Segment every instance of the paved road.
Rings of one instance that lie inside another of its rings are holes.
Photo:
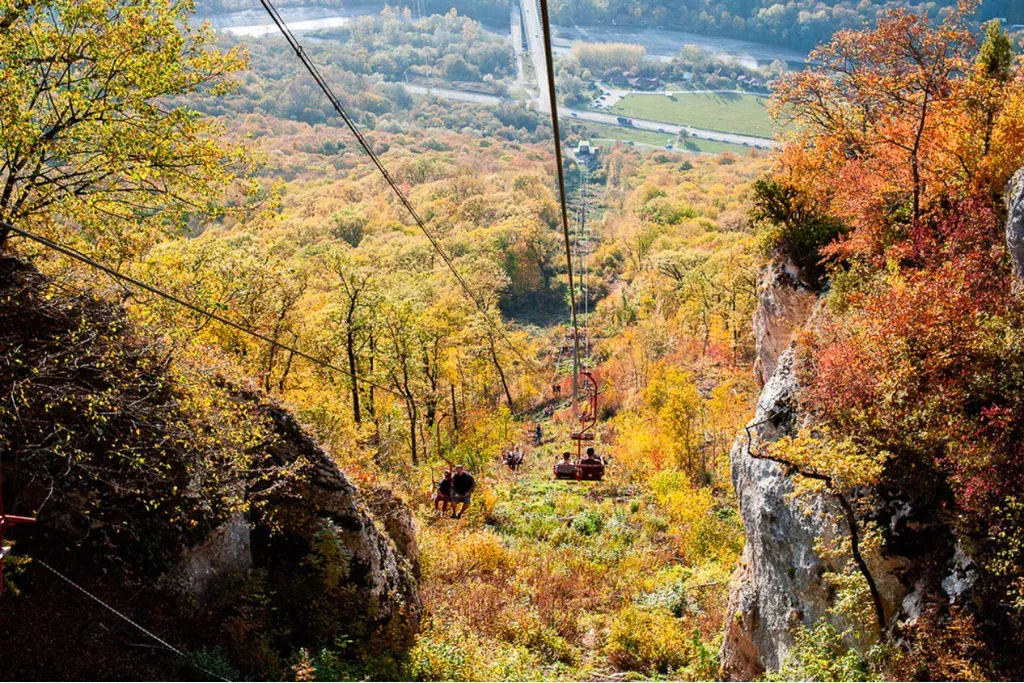
[[[541,112],[550,113],[549,90],[545,53],[538,0],[522,0],[521,6],[529,52],[533,64],[539,90],[538,108]]]
[[[443,98],[492,106],[496,106],[501,103],[502,99],[498,96],[489,94],[469,91],[464,91],[441,87],[424,86],[411,84],[403,84],[406,90],[411,93],[419,95],[432,95]]]
[[[780,146],[777,142],[766,138],[714,131],[643,119],[633,118],[633,128],[641,130],[660,132],[673,137],[684,131],[692,137],[708,140],[750,146],[760,146],[774,149]],[[498,96],[446,88],[429,87],[407,84],[406,88],[410,93],[422,95],[432,95],[449,99],[493,106],[497,106],[503,100]],[[560,107],[559,112],[562,117],[591,122],[618,126],[617,115]]]
[[[510,32],[517,69],[516,85],[523,85],[525,80],[524,53],[524,49],[521,13],[518,5],[512,4],[510,11]]]
[[[674,136],[685,131],[690,137],[708,140],[750,146],[760,146],[774,149],[780,146],[776,141],[767,138],[714,131],[675,124],[643,119],[632,118],[632,127],[636,129],[664,133],[670,136]],[[573,109],[563,107],[558,111],[575,119],[618,126],[617,115]]]

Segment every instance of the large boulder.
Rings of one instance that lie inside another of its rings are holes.
[[[362,634],[368,637],[387,631],[390,646],[399,649],[415,636],[422,610],[417,586],[418,556],[409,509],[403,501],[389,494],[386,503],[379,502],[385,497],[379,490],[366,496],[348,480],[333,460],[297,422],[291,413],[271,403],[263,403],[260,408],[270,419],[281,438],[267,448],[277,464],[291,466],[301,462],[300,475],[268,496],[269,515],[281,526],[281,540],[272,534],[267,537],[263,553],[286,552],[297,543],[322,554],[322,543],[331,542],[344,560],[345,574],[339,583],[317,599],[337,602],[329,611],[341,618],[352,620],[344,630],[347,635]],[[390,517],[385,522],[375,518],[369,499],[378,500],[378,509]]]
[[[159,678],[150,668],[141,666],[133,641],[103,623],[110,615],[68,600],[50,599],[55,587],[42,562],[58,567],[105,601],[146,617],[145,622],[184,650],[223,648],[232,665],[258,678],[280,678],[298,647],[313,651],[345,642],[343,655],[355,665],[372,656],[397,663],[417,631],[422,610],[417,585],[418,553],[408,506],[389,492],[368,492],[355,486],[289,410],[246,386],[245,378],[168,365],[166,344],[136,328],[120,306],[93,292],[77,293],[57,286],[26,262],[0,255],[0,388],[16,409],[0,411],[4,456],[0,473],[9,513],[36,515],[37,523],[18,533],[16,551],[34,558],[18,580],[28,600],[1,605],[0,640],[15,643],[19,654],[12,670],[30,677],[57,671],[65,678]],[[108,633],[102,648],[93,648],[94,635]],[[128,662],[111,669],[110,660]],[[72,662],[58,670],[55,661]]]
[[[232,388],[232,395],[240,401],[255,404],[271,426],[272,437],[263,446],[272,466],[291,472],[292,476],[270,482],[254,481],[249,495],[253,505],[249,513],[236,515],[200,543],[183,552],[177,564],[163,581],[191,601],[203,604],[222,582],[228,582],[239,573],[257,569],[267,572],[269,582],[279,596],[313,593],[320,608],[319,623],[308,634],[313,643],[330,635],[333,630],[370,639],[387,632],[389,643],[399,649],[409,642],[417,629],[422,609],[417,586],[418,552],[408,505],[388,491],[376,489],[366,495],[350,482],[334,461],[286,409],[255,392]]]
[[[211,589],[220,580],[234,573],[246,571],[253,567],[251,547],[250,524],[247,516],[237,512],[230,520],[218,528],[203,542],[185,552],[177,564],[165,577],[165,582],[171,590],[181,593],[197,601],[205,600]]]

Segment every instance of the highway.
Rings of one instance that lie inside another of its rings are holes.
[[[513,3],[510,9],[510,35],[512,42],[514,55],[515,55],[517,71],[516,84],[521,86],[525,86],[524,48],[521,16],[519,6]]]
[[[521,6],[528,47],[539,89],[538,108],[542,113],[550,113],[549,90],[544,44],[538,0],[522,0]]]

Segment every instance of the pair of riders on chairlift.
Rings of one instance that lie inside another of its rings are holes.
[[[575,477],[577,472],[577,464],[571,461],[571,452],[567,451],[562,454],[562,460],[557,462],[554,469],[556,476],[565,477]],[[603,468],[607,463],[605,459],[596,455],[594,447],[588,447],[584,458],[582,458],[578,464],[580,466],[594,468],[600,467]]]
[[[446,515],[451,502],[451,518],[460,518],[469,506],[471,501],[471,495],[476,485],[475,478],[460,465],[456,465],[454,475],[451,469],[445,470],[441,480],[438,484],[433,498],[435,514]]]
[[[503,462],[510,470],[515,471],[521,466],[525,458],[525,454],[520,446],[517,444],[507,451],[506,451],[503,457]]]

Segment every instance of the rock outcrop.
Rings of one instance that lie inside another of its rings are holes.
[[[171,590],[178,592],[200,602],[205,600],[211,589],[220,580],[236,572],[247,571],[253,567],[250,524],[247,515],[237,513],[226,523],[216,529],[205,541],[187,551],[184,556],[165,578],[165,582]]]
[[[756,413],[749,428],[750,436],[740,435],[731,452],[732,476],[743,519],[746,540],[743,557],[732,587],[728,612],[730,616],[722,651],[722,671],[733,680],[752,680],[766,671],[778,670],[793,642],[793,628],[803,623],[812,623],[828,613],[829,596],[821,578],[828,568],[815,550],[819,537],[835,533],[824,514],[804,514],[791,499],[792,483],[777,463],[750,456],[767,444],[794,430],[796,394],[798,387],[793,370],[793,351],[788,349],[782,355],[763,389]],[[815,500],[815,508],[829,508],[829,501]]]
[[[823,580],[824,574],[842,569],[821,557],[816,548],[820,542],[848,534],[838,522],[843,517],[837,503],[828,494],[794,501],[792,480],[779,464],[755,456],[768,444],[785,435],[794,433],[800,420],[795,401],[799,390],[793,367],[793,348],[782,353],[772,376],[764,386],[755,416],[749,426],[750,437],[741,434],[731,450],[732,479],[739,499],[746,540],[741,564],[733,581],[721,661],[724,675],[733,680],[752,680],[766,671],[778,671],[794,641],[794,632],[800,625],[811,627],[823,619],[830,622],[842,633],[853,625],[832,611],[832,592]],[[893,615],[907,593],[901,577],[906,563],[897,558],[882,559],[868,558],[874,579],[878,583],[887,614]]]
[[[317,615],[307,615],[313,625],[325,618],[338,622],[305,629],[312,643],[323,639],[340,623],[346,636],[368,639],[387,633],[388,647],[398,651],[410,643],[417,630],[422,609],[418,591],[419,555],[408,505],[388,491],[377,488],[365,494],[352,484],[327,453],[295,419],[290,412],[257,393],[233,388],[231,393],[237,400],[255,404],[271,426],[271,437],[263,447],[273,466],[293,472],[295,476],[273,483],[265,493],[256,488],[253,493],[261,501],[258,509],[248,514],[237,514],[200,544],[183,552],[181,559],[164,581],[189,600],[202,603],[221,585],[250,570],[266,571],[277,595],[315,594]],[[296,616],[303,618],[300,604]]]
[[[741,564],[732,580],[725,637],[721,652],[722,675],[732,680],[754,680],[766,671],[779,671],[794,643],[794,633],[801,625],[810,627],[825,619],[843,633],[852,626],[832,611],[832,590],[824,583],[824,574],[842,569],[827,562],[816,549],[821,543],[849,532],[837,522],[843,518],[837,502],[828,495],[794,500],[792,479],[779,464],[756,456],[770,443],[797,430],[807,420],[799,413],[798,400],[800,389],[794,366],[793,335],[811,320],[819,298],[790,266],[775,263],[763,271],[755,322],[758,359],[755,371],[766,374],[754,417],[735,442],[730,454],[733,483],[743,520],[746,540]],[[867,558],[888,615],[895,614],[908,591],[903,574],[907,563],[900,558]]]
[[[1015,287],[1019,289],[1024,287],[1024,169],[1020,169],[1013,177],[1008,185],[1006,194],[1007,210],[1006,240],[1014,276]]]
[[[165,346],[136,329],[120,307],[92,293],[77,294],[56,287],[26,261],[0,256],[0,390],[18,409],[0,411],[4,456],[0,473],[9,513],[35,513],[38,523],[18,534],[18,551],[63,569],[103,599],[147,613],[147,623],[184,649],[224,648],[233,665],[259,678],[280,678],[296,648],[318,649],[346,639],[346,655],[358,663],[365,655],[401,657],[418,629],[422,608],[417,586],[418,552],[409,507],[389,492],[359,490],[291,413],[259,392],[237,386],[243,379],[207,381],[168,366]],[[115,669],[100,655],[80,656],[96,632],[109,631],[103,610],[81,610],[76,600],[49,600],[45,609],[33,607],[55,589],[41,569],[19,576],[27,599],[16,605],[18,624],[0,617],[0,639],[18,643],[17,671],[34,676],[58,659],[74,663],[60,670],[63,678],[115,677],[152,680],[157,675],[134,660],[137,649],[128,639],[106,638],[101,649],[129,663]],[[59,445],[50,445],[49,433],[65,434]]]
[[[389,494],[386,503],[379,502],[385,496],[378,490],[365,495],[351,483],[330,457],[295,420],[291,413],[272,403],[262,403],[259,410],[269,417],[279,438],[267,446],[267,451],[279,466],[292,466],[301,462],[300,475],[267,497],[267,514],[281,527],[277,534],[262,534],[263,542],[256,550],[257,559],[263,558],[266,565],[281,564],[296,547],[323,554],[320,545],[326,542],[333,546],[326,554],[338,551],[345,571],[338,585],[327,585],[327,590],[316,598],[339,618],[351,620],[345,632],[350,636],[387,632],[390,646],[399,649],[415,635],[422,610],[416,580],[419,560],[409,509],[403,501]],[[294,555],[296,572],[300,570],[307,557],[301,553]],[[383,514],[384,518],[374,516],[373,507]]]
[[[818,300],[817,293],[806,285],[797,267],[788,261],[772,261],[761,273],[758,284],[757,303],[753,318],[753,328],[758,343],[754,371],[759,383],[763,386],[772,375],[780,355],[790,346],[795,332],[801,328],[810,316]]]

